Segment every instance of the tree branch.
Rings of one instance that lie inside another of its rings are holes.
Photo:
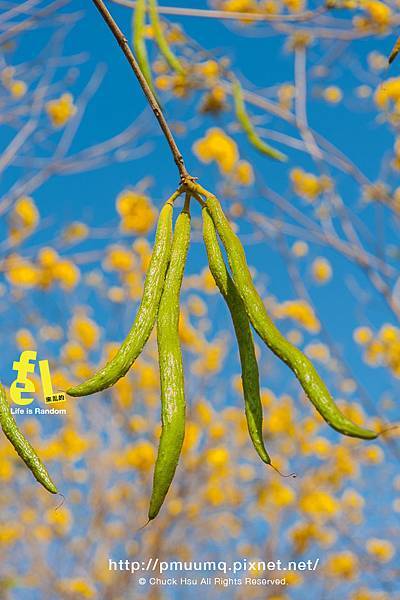
[[[129,63],[139,83],[167,141],[179,172],[180,176],[182,182],[191,178],[185,166],[183,157],[160,107],[141,70],[129,45],[126,37],[122,32],[106,7],[102,0],[93,0],[103,19],[111,31]]]

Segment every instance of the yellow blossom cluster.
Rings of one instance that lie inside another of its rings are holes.
[[[293,300],[291,301],[286,301],[274,307],[273,311],[276,318],[283,319],[290,318],[312,333],[318,333],[320,329],[320,323],[311,306],[304,300]]]
[[[322,193],[332,188],[332,183],[329,177],[323,175],[319,177],[313,174],[306,172],[300,168],[295,168],[290,171],[290,177],[295,193],[302,198],[308,201],[313,201]]]
[[[393,325],[387,323],[382,326],[375,336],[369,327],[358,327],[354,332],[354,338],[357,343],[365,347],[365,351],[364,358],[370,365],[384,365],[388,367],[396,377],[400,377],[400,329]]]
[[[386,31],[391,24],[393,16],[392,9],[385,3],[379,0],[361,0],[360,7],[367,13],[363,16],[358,16],[354,17],[353,22],[356,27],[360,29],[375,29],[382,33]]]
[[[375,103],[379,109],[387,111],[392,111],[396,116],[400,115],[400,77],[392,77],[380,83],[375,91],[374,98]]]
[[[16,70],[14,67],[8,66],[3,69],[0,73],[0,78],[1,82],[5,88],[9,91],[13,98],[18,99],[22,98],[26,93],[27,89],[27,85],[23,80],[14,78]]]
[[[121,230],[125,233],[140,235],[148,233],[154,226],[157,216],[157,212],[154,206],[148,196],[130,189],[126,189],[119,194],[116,201],[116,207],[121,219]]]
[[[60,128],[66,125],[66,124],[76,113],[77,108],[75,107],[73,96],[69,93],[64,93],[59,98],[46,102],[46,111],[54,128]]]
[[[236,142],[220,128],[209,128],[206,133],[205,136],[196,142],[193,147],[194,152],[202,162],[208,164],[215,161],[221,173],[240,185],[252,185],[254,178],[252,166],[246,161],[239,159],[239,151]]]
[[[312,274],[315,281],[319,284],[324,284],[330,281],[332,277],[332,268],[328,260],[322,257],[318,257],[313,261],[312,266]]]
[[[10,218],[10,226],[9,230],[11,239],[14,244],[19,243],[34,231],[39,222],[39,212],[33,199],[28,196],[22,196],[17,199],[13,207]]]
[[[39,252],[36,261],[32,261],[24,258],[15,253],[8,256],[5,260],[3,266],[8,280],[13,286],[25,288],[38,287],[44,289],[48,289],[54,284],[58,283],[64,290],[72,290],[78,283],[80,276],[80,271],[71,260],[60,257],[56,250],[50,247],[43,247]]]
[[[324,89],[322,93],[323,98],[329,103],[332,104],[337,104],[342,100],[343,96],[342,90],[337,86],[332,85],[325,88]]]

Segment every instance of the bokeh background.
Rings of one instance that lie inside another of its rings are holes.
[[[90,397],[66,400],[66,415],[20,415],[17,422],[41,454],[65,499],[63,505],[40,488],[3,436],[0,440],[0,599],[105,599],[205,597],[202,587],[138,586],[139,573],[110,572],[107,559],[209,560],[321,560],[316,571],[286,573],[287,586],[207,587],[209,597],[380,600],[399,598],[399,514],[400,508],[399,429],[391,429],[372,442],[348,439],[330,430],[307,401],[292,374],[256,339],[261,377],[265,442],[276,466],[285,472],[296,471],[297,479],[283,478],[260,462],[250,443],[245,423],[237,351],[229,316],[208,270],[202,242],[199,206],[192,205],[193,235],[182,294],[181,334],[184,356],[188,410],[183,456],[160,516],[144,529],[159,434],[159,376],[154,335],[129,374],[111,390]],[[259,291],[282,331],[314,360],[344,412],[356,421],[384,431],[399,421],[400,331],[399,237],[400,101],[400,61],[387,70],[387,56],[395,42],[400,16],[396,2],[342,0],[327,9],[318,2],[295,0],[224,0],[188,2],[164,0],[159,11],[167,38],[186,68],[184,76],[169,71],[147,26],[146,41],[158,95],[190,170],[204,186],[218,194],[244,244]],[[1,340],[1,379],[7,388],[16,377],[11,365],[23,349],[37,349],[39,359],[48,358],[55,390],[83,380],[115,352],[133,321],[151,251],[158,211],[179,180],[166,143],[120,50],[91,2],[28,0],[24,2],[0,2]],[[276,162],[259,153],[249,142],[234,114],[231,75],[241,80],[248,112],[261,138],[287,155],[287,162]],[[107,4],[129,39],[135,2],[119,0]],[[34,407],[44,406],[38,371]]]

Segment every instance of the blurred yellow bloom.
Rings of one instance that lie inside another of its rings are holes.
[[[289,318],[295,320],[307,330],[313,333],[318,333],[320,330],[320,323],[315,314],[311,306],[304,300],[295,300],[291,301],[287,301],[280,304],[274,308],[274,314],[277,319]]]
[[[36,227],[39,221],[39,212],[32,198],[28,196],[22,196],[16,200],[12,211],[10,221],[10,233],[11,239],[15,242],[19,242],[32,233]]]
[[[109,270],[122,271],[120,272],[131,271],[135,264],[135,258],[131,251],[125,247],[121,245],[116,244],[111,246],[107,250],[107,254],[104,263],[104,267]]]
[[[306,242],[302,241],[299,240],[294,243],[292,247],[292,251],[293,255],[297,258],[301,258],[307,255],[309,250],[308,245]]]
[[[311,517],[324,518],[328,519],[336,515],[339,510],[339,505],[336,499],[330,494],[322,490],[313,489],[300,496],[299,503],[299,508],[306,514]]]
[[[378,445],[374,444],[373,445],[369,445],[364,448],[362,454],[364,461],[370,464],[378,464],[383,462],[384,458],[384,454],[382,449]]]
[[[60,506],[57,511],[53,508],[48,510],[46,514],[46,519],[48,523],[52,528],[54,532],[58,535],[65,535],[70,530],[72,523],[72,516],[69,510],[66,506]]]
[[[197,64],[195,69],[205,77],[209,79],[213,79],[218,78],[220,70],[218,62],[214,60],[207,60],[206,62]]]
[[[87,237],[89,232],[89,229],[85,223],[78,221],[73,222],[64,229],[62,235],[65,241],[69,243],[75,243],[79,242],[83,240]]]
[[[362,326],[364,327],[359,327],[354,330],[353,334],[353,338],[356,343],[362,345],[364,345],[370,342],[373,336],[371,329],[368,327]]]
[[[121,219],[121,228],[123,232],[141,235],[148,233],[153,227],[157,218],[157,212],[149,197],[141,193],[135,192],[134,190],[126,189],[117,198],[116,203],[116,207]]]
[[[366,541],[366,546],[367,552],[377,560],[381,562],[389,562],[393,557],[395,553],[395,549],[393,545],[390,541],[376,538],[372,538]]]
[[[362,509],[365,504],[365,500],[356,490],[352,489],[346,489],[342,497],[342,503],[345,509],[358,509],[356,510]]]
[[[211,466],[216,469],[220,468],[225,467],[229,460],[229,453],[227,449],[223,447],[219,447],[208,450],[205,456],[206,462]]]
[[[378,108],[385,110],[392,108],[396,113],[400,113],[400,77],[392,77],[380,83],[377,88],[374,97],[375,102]]]
[[[215,160],[222,174],[226,174],[232,171],[239,159],[239,155],[236,142],[230,137],[220,128],[212,128],[207,130],[205,137],[194,143],[193,150],[200,160],[207,164]]]
[[[260,489],[258,493],[257,500],[260,506],[270,503],[276,507],[283,508],[291,505],[295,502],[296,496],[292,488],[287,485],[282,483],[278,480],[273,479],[269,485]]]
[[[25,82],[21,80],[13,80],[9,86],[9,89],[11,93],[14,98],[19,99],[23,97],[26,93],[27,89],[27,86]]]
[[[191,450],[196,447],[199,441],[201,433],[200,429],[198,425],[192,421],[188,421],[186,425],[185,435],[183,447],[183,452],[187,452]]]
[[[14,544],[17,540],[21,538],[23,534],[23,529],[19,523],[6,523],[2,522],[4,523],[0,523],[0,545],[8,545]]]
[[[295,96],[295,88],[293,84],[289,83],[284,83],[279,86],[277,91],[278,99],[280,106],[288,111],[292,108],[292,104]]]
[[[68,597],[72,594],[78,598],[88,598],[88,599],[96,597],[96,591],[94,587],[87,581],[83,579],[72,579],[70,580],[62,580],[59,582],[59,586],[62,592]]]
[[[78,315],[73,318],[70,325],[70,335],[72,339],[75,339],[81,343],[85,348],[90,349],[96,346],[98,342],[99,336],[99,329],[96,323],[88,317],[83,314],[82,315]]]
[[[318,283],[321,284],[327,283],[332,277],[332,269],[330,264],[328,260],[321,257],[317,257],[314,261],[312,265],[312,272],[314,280]]]
[[[237,182],[241,185],[247,186],[251,185],[254,181],[254,174],[252,166],[249,162],[244,160],[240,160],[237,164],[234,170],[234,175]]]
[[[36,343],[34,338],[31,332],[27,329],[20,329],[16,332],[15,339],[17,345],[20,350],[34,350],[36,347]]]
[[[46,103],[46,111],[50,119],[52,124],[55,128],[59,128],[64,126],[76,113],[76,107],[74,104],[72,95],[68,93],[63,93],[58,99],[50,101]]]
[[[342,100],[343,94],[340,88],[334,85],[326,87],[323,91],[323,98],[328,102],[332,104],[336,104],[340,102]]]
[[[40,272],[33,263],[24,259],[16,254],[12,254],[5,259],[5,270],[8,281],[15,286],[24,287],[33,287],[39,284],[40,278]]]
[[[379,0],[363,0],[361,6],[367,13],[365,17],[355,17],[353,21],[356,27],[362,29],[375,28],[382,32],[386,30],[391,23],[393,14],[391,8]]]
[[[326,563],[326,569],[328,574],[337,579],[338,578],[345,580],[352,580],[357,576],[358,570],[358,559],[351,551],[343,551],[329,556]]]
[[[144,471],[150,470],[154,465],[156,457],[156,452],[153,445],[147,441],[140,441],[128,447],[125,453],[124,459],[128,467],[132,467]]]
[[[295,168],[290,171],[290,178],[292,182],[295,193],[304,199],[310,201],[314,200],[322,193],[332,187],[332,182],[328,177],[324,176],[318,177],[310,173],[308,173],[299,168]]]

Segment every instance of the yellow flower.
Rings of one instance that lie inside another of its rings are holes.
[[[342,502],[346,510],[347,509],[354,509],[358,510],[363,508],[365,501],[363,497],[354,489],[347,489],[344,493],[342,498]]]
[[[70,224],[63,232],[63,237],[65,241],[71,244],[79,242],[83,240],[88,236],[89,230],[86,224],[76,221]]]
[[[75,579],[71,580],[64,580],[60,581],[59,586],[62,592],[68,596],[69,598],[72,593],[76,598],[85,598],[90,599],[96,597],[96,591],[89,582],[83,579]]]
[[[331,180],[325,176],[318,177],[310,173],[308,173],[299,168],[295,168],[290,171],[290,176],[295,193],[304,199],[310,201],[314,200],[323,192],[331,188],[332,184]]]
[[[70,328],[70,333],[71,337],[77,339],[84,347],[88,349],[93,348],[97,344],[99,337],[99,329],[96,323],[85,315],[79,315],[74,317],[71,323]]]
[[[126,189],[117,197],[116,206],[118,212],[121,218],[121,228],[123,232],[141,235],[148,233],[154,226],[157,216],[157,211],[147,195],[133,191],[135,190]]]
[[[69,290],[76,286],[80,278],[80,272],[78,268],[70,261],[65,259],[66,260],[59,260],[55,266],[53,270],[54,279],[58,280],[63,288]]]
[[[398,113],[400,113],[400,77],[394,77],[386,80],[379,84],[376,90],[374,97],[375,102],[379,109],[389,109],[390,107]]]
[[[16,254],[11,254],[5,261],[5,266],[6,276],[10,283],[19,287],[33,287],[39,284],[40,278],[40,272],[32,262],[23,259]]]
[[[295,501],[296,497],[293,489],[277,480],[273,480],[267,487],[262,487],[258,492],[257,501],[260,506],[270,503],[276,507],[283,508],[292,505]]]
[[[135,258],[131,251],[125,247],[121,245],[115,244],[117,245],[110,246],[107,250],[107,254],[104,263],[104,267],[109,270],[113,270],[123,272],[131,272],[135,264]]]
[[[208,60],[207,62],[196,64],[196,70],[200,73],[205,77],[209,79],[214,79],[218,77],[219,73],[219,65],[217,61],[213,60]]]
[[[135,444],[128,447],[125,454],[125,459],[128,467],[133,467],[139,470],[146,471],[150,470],[153,466],[155,461],[156,455],[154,447],[150,442],[146,441],[140,441]]]
[[[27,90],[27,86],[25,82],[21,80],[13,80],[9,86],[9,89],[13,97],[17,99],[21,98],[25,95]]]
[[[72,516],[69,510],[64,506],[60,506],[56,512],[53,508],[48,510],[46,514],[46,519],[49,524],[53,529],[57,535],[64,535],[70,530],[72,522]]]
[[[194,143],[193,150],[200,160],[207,164],[215,160],[222,174],[226,174],[232,171],[238,161],[239,157],[238,149],[235,141],[230,137],[220,128],[212,128],[207,130],[205,137]]]
[[[356,556],[349,551],[346,551],[334,554],[329,557],[326,564],[326,568],[329,575],[336,579],[351,580],[356,577],[358,570],[358,560]]]
[[[301,496],[299,502],[299,507],[306,515],[311,516],[325,518],[330,518],[336,515],[339,510],[339,504],[335,498],[323,490],[313,489],[315,490],[310,490]]]
[[[0,544],[9,545],[14,544],[17,540],[21,538],[23,534],[23,529],[20,524],[14,523],[2,523],[0,526]]]
[[[39,212],[32,198],[28,196],[22,196],[16,201],[11,214],[11,229],[10,233],[12,238],[17,241],[22,239],[31,233],[37,225],[39,221]]]
[[[385,31],[392,21],[392,12],[391,8],[379,0],[363,0],[361,7],[368,13],[363,17],[354,17],[354,23],[358,28],[363,29],[372,27],[377,29],[381,32]]]
[[[34,350],[36,347],[36,343],[34,337],[28,329],[19,329],[16,334],[15,338],[17,346],[21,350]]]
[[[371,340],[373,336],[371,329],[368,327],[362,326],[364,327],[359,327],[354,330],[353,334],[353,338],[356,343],[362,345],[368,344]]]
[[[395,549],[393,545],[390,541],[376,538],[372,538],[367,541],[366,546],[367,552],[371,555],[377,560],[381,562],[389,562],[393,557],[395,553]]]
[[[297,258],[301,258],[307,255],[309,249],[307,243],[299,240],[294,243],[292,247],[292,251],[293,255]]]
[[[343,96],[342,92],[340,88],[334,85],[326,87],[323,91],[323,96],[326,101],[332,104],[336,104],[340,102],[341,101]]]
[[[332,269],[330,264],[328,260],[321,257],[317,257],[314,261],[312,265],[312,272],[314,279],[317,283],[322,284],[327,283],[331,279],[332,275]]]
[[[372,464],[378,464],[383,462],[384,458],[384,454],[381,448],[378,445],[374,444],[366,446],[363,450],[363,458],[367,463]]]
[[[320,329],[320,323],[315,314],[311,306],[305,300],[295,300],[291,301],[287,301],[274,308],[274,314],[279,319],[286,318],[290,318],[296,321],[309,331],[314,333],[318,333]]]
[[[240,160],[237,164],[234,171],[235,178],[238,183],[242,185],[247,186],[251,185],[254,181],[254,174],[252,166],[249,162],[244,160]]]
[[[50,119],[52,124],[55,128],[59,128],[64,126],[76,113],[76,107],[74,104],[72,95],[68,93],[63,93],[58,99],[50,101],[46,103],[46,111]]]
[[[278,94],[278,100],[281,107],[287,110],[291,110],[293,100],[295,96],[295,88],[293,84],[285,83],[278,87],[277,96]]]
[[[217,447],[219,448],[214,448],[207,451],[205,458],[207,463],[214,468],[218,469],[219,468],[225,467],[229,460],[229,453],[227,449],[223,447]]]

